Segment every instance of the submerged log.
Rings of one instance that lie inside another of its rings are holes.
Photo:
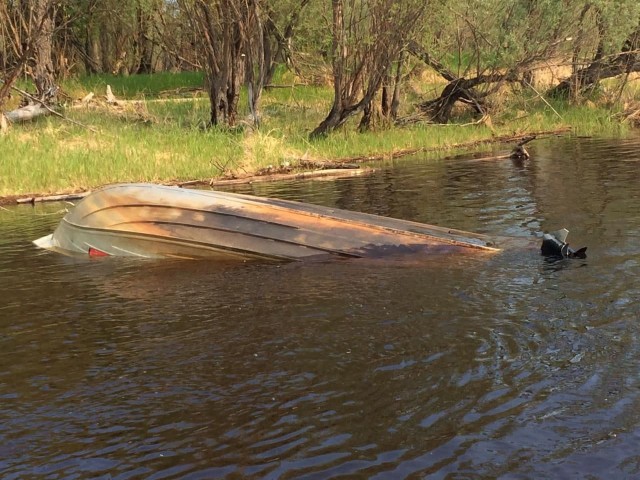
[[[538,137],[535,134],[525,138],[520,141],[512,151],[509,158],[520,160],[527,160],[531,157],[529,153],[524,146],[524,145]]]

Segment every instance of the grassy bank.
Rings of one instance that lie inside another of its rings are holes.
[[[203,83],[200,73],[126,77],[90,77],[70,81],[62,87],[71,99],[79,99],[91,91],[103,96],[108,84],[119,99],[139,100],[109,108],[100,101],[89,107],[69,107],[63,112],[66,116],[91,128],[78,125],[53,116],[43,117],[31,123],[13,126],[8,133],[0,138],[2,153],[0,164],[0,196],[61,192],[90,189],[103,184],[124,181],[167,182],[216,177],[226,173],[249,174],[268,166],[295,165],[299,159],[336,160],[352,157],[387,154],[406,149],[442,150],[499,136],[551,130],[569,126],[576,135],[622,135],[627,128],[612,118],[611,112],[592,103],[585,107],[556,102],[551,106],[538,98],[513,97],[492,115],[492,124],[472,124],[462,116],[459,125],[417,125],[401,128],[383,129],[361,134],[356,132],[354,123],[322,140],[308,141],[308,134],[325,116],[331,104],[332,92],[330,88],[314,87],[275,88],[265,92],[262,101],[262,127],[257,132],[244,122],[234,131],[204,128],[209,111],[209,103],[204,93],[193,91]]]

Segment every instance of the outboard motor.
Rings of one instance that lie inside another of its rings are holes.
[[[562,229],[555,232],[544,234],[541,249],[542,255],[549,256],[556,256],[566,258],[586,258],[586,253],[587,247],[580,248],[579,250],[575,251],[569,247],[569,245],[566,241],[569,231],[566,229]]]

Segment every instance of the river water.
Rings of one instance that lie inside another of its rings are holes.
[[[300,264],[219,264],[195,261],[145,261],[116,258],[80,260],[36,249],[30,241],[51,232],[68,206],[62,203],[0,210],[0,477],[4,479],[41,478],[165,479],[254,478],[639,478],[640,468],[640,137],[618,140],[563,138],[534,141],[530,162],[476,159],[469,155],[446,159],[416,158],[383,165],[372,175],[338,180],[259,184],[236,190],[380,214],[490,234],[521,237],[524,245],[493,256],[448,254],[419,258],[331,261]],[[586,260],[552,260],[541,257],[537,248],[540,231],[568,227],[572,246],[589,246]]]

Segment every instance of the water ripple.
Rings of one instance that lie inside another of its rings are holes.
[[[640,273],[637,164],[639,140],[559,139],[534,143],[530,162],[417,159],[382,168],[372,176],[330,182],[243,186],[238,189],[494,234],[519,236],[522,246],[490,257],[443,255],[398,261],[319,262],[311,265],[221,265],[208,262],[150,261],[118,259],[78,260],[39,251],[29,242],[51,231],[61,216],[59,205],[0,212],[0,473],[3,478],[338,478],[555,478],[639,476],[636,446],[640,432],[640,329],[637,322]],[[544,260],[538,254],[539,231],[569,227],[572,245],[589,245],[586,260]]]

